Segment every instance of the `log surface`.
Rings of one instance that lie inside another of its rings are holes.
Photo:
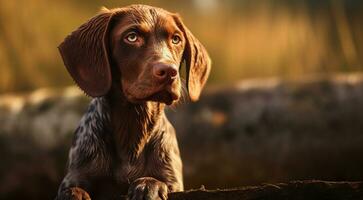
[[[282,200],[286,199],[291,200],[300,200],[304,199],[311,200],[356,200],[363,199],[363,182],[338,182],[316,181],[293,181],[288,183],[266,184],[260,186],[246,187],[233,189],[219,190],[209,190],[201,189],[169,194],[169,200],[187,200],[191,199],[196,200],[217,200],[228,199],[232,200],[236,199],[241,200]]]
[[[206,89],[198,102],[194,103],[185,102],[167,110],[168,117],[176,130],[183,162],[184,184],[186,188],[197,188],[204,184],[208,189],[225,188],[233,188],[241,186],[256,185],[266,182],[275,183],[295,180],[363,181],[363,74],[348,74],[340,76],[298,81],[290,81],[270,79],[264,80],[246,80],[226,87]],[[33,200],[54,198],[61,180],[64,176],[67,157],[74,131],[90,100],[78,88],[71,87],[63,89],[42,89],[26,94],[8,94],[0,95],[0,153],[0,199],[22,199]],[[205,196],[213,193],[230,195],[229,191],[195,191],[179,195],[175,193],[175,198],[187,198],[190,194]],[[287,190],[273,190],[268,187],[260,195],[269,191],[268,195],[284,195]],[[252,191],[243,189],[245,195]],[[299,184],[299,191],[304,191]]]

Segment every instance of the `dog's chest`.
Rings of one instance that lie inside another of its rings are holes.
[[[120,159],[115,165],[114,171],[115,177],[118,182],[125,183],[130,183],[134,181],[136,179],[145,175],[147,170],[146,161],[146,157],[145,152],[142,152],[138,158],[137,158],[132,162],[128,159],[124,158]]]
[[[142,168],[141,170],[138,166],[132,165],[129,163],[124,163],[120,165],[115,169],[116,180],[119,182],[125,182],[129,183],[133,181],[135,179],[142,174]]]

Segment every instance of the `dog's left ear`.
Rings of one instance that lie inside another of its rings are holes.
[[[118,15],[123,13],[122,9],[109,10],[104,8],[101,13],[92,18],[70,34],[65,39],[58,47],[66,67],[73,79],[84,92],[88,95],[94,97],[102,96],[108,93],[111,87],[112,80],[111,73],[111,67],[109,62],[108,51],[109,47],[108,46],[109,40],[108,36],[111,19],[117,14]]]
[[[183,58],[186,62],[187,85],[189,93],[190,99],[193,101],[197,101],[204,86],[208,78],[211,68],[211,60],[205,48],[183,23],[181,19],[178,15],[173,15],[174,19],[180,29],[183,33],[186,40],[186,44],[183,55]]]

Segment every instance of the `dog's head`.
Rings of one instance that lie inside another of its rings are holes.
[[[82,90],[90,96],[95,97],[106,95],[113,87],[121,90],[128,101],[135,103],[151,100],[171,104],[180,98],[181,85],[179,69],[185,59],[187,86],[190,98],[194,101],[198,100],[201,91],[209,75],[211,62],[207,52],[202,45],[185,26],[177,15],[159,8],[142,5],[134,5],[127,7],[109,10],[105,9],[98,15],[92,18],[69,35],[59,47],[64,63],[72,77]]]

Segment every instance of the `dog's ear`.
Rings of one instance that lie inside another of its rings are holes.
[[[115,11],[104,8],[101,13],[91,19],[82,25],[76,30],[66,37],[64,41],[58,47],[64,63],[68,71],[74,80],[83,91],[88,95],[94,97],[103,96],[110,90],[112,81],[110,64],[108,56],[108,39],[109,25],[112,18],[115,13]]]
[[[186,71],[187,85],[190,98],[193,101],[197,101],[204,86],[208,78],[211,68],[211,61],[209,56],[205,48],[183,23],[181,19],[178,15],[174,15],[174,19],[186,38],[186,44],[183,55],[183,61],[186,60]]]

